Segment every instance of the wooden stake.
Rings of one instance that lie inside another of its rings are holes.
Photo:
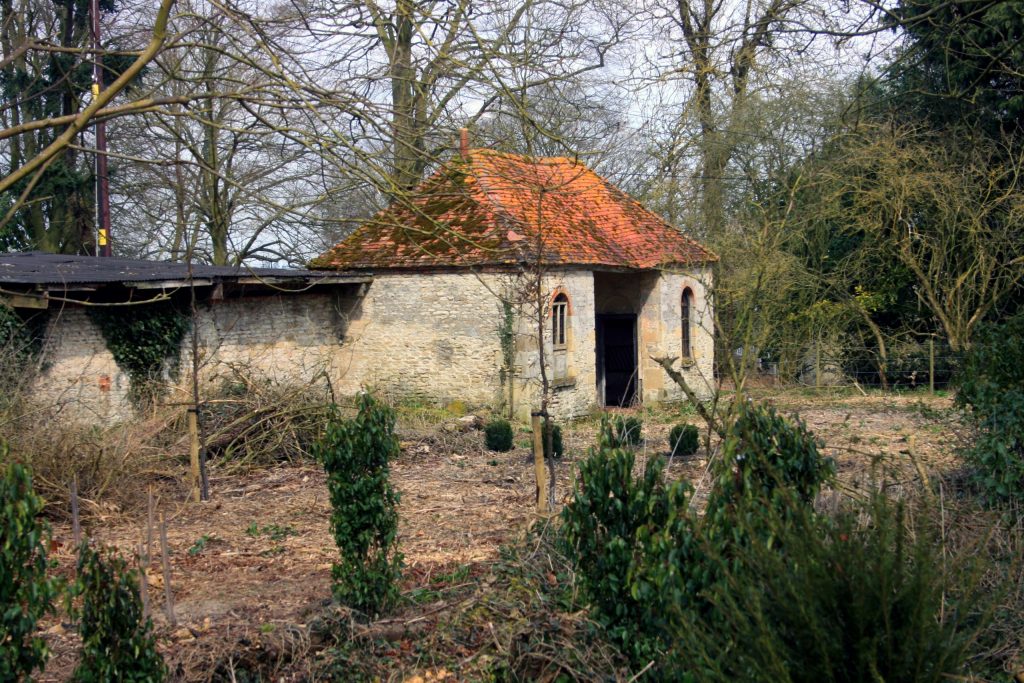
[[[193,408],[189,408],[187,416],[190,441],[191,488],[195,503],[201,501],[200,472],[200,455],[197,411]]]
[[[934,338],[929,338],[929,385],[930,393],[934,395],[935,391],[935,365],[934,342]]]
[[[171,576],[166,529],[167,529],[165,512],[161,512],[160,519],[160,532],[162,563],[165,592],[165,604],[167,616],[169,624],[172,628],[176,627],[177,623],[174,611],[173,596],[171,585]]]
[[[815,343],[815,387],[820,389],[821,383],[821,357],[820,340]]]
[[[73,535],[73,541],[76,551],[76,553],[81,543],[81,532],[79,514],[78,481],[77,472],[73,477],[70,490],[71,500],[72,527]]]
[[[153,541],[153,529],[155,526],[155,509],[153,489],[151,484],[148,489],[147,500],[147,522],[145,538],[146,548],[146,555],[147,561],[152,557]]]
[[[148,578],[146,571],[148,567],[148,558],[144,553],[144,541],[140,540],[138,548],[139,570],[139,584],[140,596],[143,607],[143,619],[149,618]]]
[[[541,413],[533,412],[531,416],[531,422],[533,433],[533,444],[536,481],[536,492],[537,512],[541,514],[550,514],[548,474],[544,456],[543,431],[543,423]]]

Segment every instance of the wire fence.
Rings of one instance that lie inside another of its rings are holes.
[[[792,385],[811,388],[828,388],[851,386],[904,390],[928,389],[933,392],[947,390],[954,385],[961,357],[944,345],[929,339],[919,343],[902,343],[882,354],[877,350],[860,346],[845,346],[822,343],[779,345],[749,353],[745,364],[743,349],[733,351],[732,360],[749,368],[752,376],[784,385]],[[731,371],[728,362],[719,355],[718,369],[721,377],[727,377]]]

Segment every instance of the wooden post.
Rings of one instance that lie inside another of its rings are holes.
[[[81,532],[79,514],[78,481],[77,472],[73,477],[70,490],[71,500],[72,527],[73,537],[73,541],[76,551],[76,553],[81,543]]]
[[[144,548],[144,541],[140,540],[138,548],[139,570],[139,586],[140,596],[143,607],[143,619],[149,618],[148,578],[146,571],[149,565],[148,558],[145,553]]]
[[[166,518],[165,513],[161,512],[160,519],[160,536],[163,574],[165,591],[165,604],[166,612],[169,624],[172,628],[177,626],[174,610],[169,557],[166,530]]]
[[[201,501],[199,440],[198,427],[198,420],[197,411],[193,408],[189,408],[187,414],[188,426],[190,441],[191,489],[193,498],[195,502]]]
[[[145,540],[146,546],[146,557],[149,558],[152,556],[153,548],[153,530],[155,526],[155,511],[153,489],[151,484],[148,489],[147,502],[147,524]]]
[[[815,346],[815,387],[820,389],[821,383],[821,355],[820,340],[817,340]]]
[[[929,337],[929,389],[931,394],[934,395],[935,391],[935,366],[934,343],[934,337]]]
[[[542,514],[550,513],[548,474],[544,456],[544,445],[543,422],[541,413],[535,411],[531,415],[531,424],[533,432],[533,444],[536,485],[536,491],[537,513]]]

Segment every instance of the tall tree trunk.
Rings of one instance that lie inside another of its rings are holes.
[[[391,52],[392,119],[393,169],[394,193],[400,193],[413,189],[420,179],[417,163],[419,155],[418,150],[422,148],[421,133],[417,128],[415,70],[412,60],[412,44],[414,33],[414,6],[411,0],[398,0],[395,16],[396,31]]]

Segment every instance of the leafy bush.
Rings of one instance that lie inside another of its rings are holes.
[[[549,452],[548,443],[546,436],[543,441],[543,445],[545,458],[561,459],[564,454],[564,445],[561,426],[548,422],[544,424],[549,427],[551,431],[551,452]]]
[[[792,424],[772,408],[745,402],[737,406],[735,419],[727,431],[723,445],[724,456],[718,474],[717,484],[709,501],[709,508],[733,506],[741,499],[771,502],[777,490],[794,494],[804,503],[810,503],[820,490],[822,484],[834,475],[835,467],[831,459],[822,457],[819,452],[819,442],[800,420]],[[790,503],[784,499],[780,504],[785,506]]]
[[[81,606],[73,613],[79,619],[82,648],[80,661],[73,675],[73,680],[85,683],[112,681],[129,681],[148,682],[164,680],[167,672],[165,664],[156,649],[151,620],[143,617],[143,607],[138,593],[136,572],[129,569],[125,561],[112,550],[96,551],[87,544],[82,545],[77,566],[78,576],[75,593],[81,597]]]
[[[580,466],[579,486],[563,513],[563,532],[581,589],[597,619],[638,668],[656,662],[646,675],[655,680],[938,681],[963,674],[967,648],[987,621],[983,610],[978,609],[978,570],[943,560],[939,531],[922,522],[910,527],[900,508],[880,494],[864,504],[851,505],[834,518],[817,514],[811,502],[833,471],[832,463],[819,455],[817,442],[801,423],[792,424],[770,409],[744,404],[726,434],[723,453],[704,514],[691,512],[685,487],[664,485],[658,459],[638,478],[633,478],[634,455],[618,446],[608,422],[603,423],[599,445]]]
[[[325,468],[332,507],[331,526],[342,559],[332,567],[333,592],[337,600],[373,618],[397,599],[402,557],[397,551],[398,495],[389,482],[389,460],[399,453],[398,441],[394,433],[395,413],[365,392],[359,399],[358,414],[354,420],[344,421],[335,416],[328,422],[324,436],[314,449],[315,455]]]
[[[658,459],[650,459],[642,479],[633,479],[635,456],[632,450],[620,447],[608,418],[602,421],[598,447],[590,449],[587,459],[580,464],[579,485],[562,514],[564,535],[569,554],[575,561],[579,583],[597,618],[609,631],[613,638],[639,661],[658,648],[669,611],[664,609],[662,590],[679,583],[680,570],[688,565],[692,535],[686,511],[687,489],[682,483],[666,488],[662,479],[662,465]]]
[[[0,463],[4,463],[4,471],[0,483],[0,680],[25,680],[33,670],[43,668],[49,652],[42,638],[33,637],[38,620],[51,609],[58,590],[58,582],[46,576],[48,565],[46,550],[49,537],[49,527],[37,518],[43,507],[42,501],[33,490],[31,477],[25,466],[8,461],[7,445],[0,441]]]
[[[674,426],[670,432],[669,439],[670,448],[672,455],[688,456],[697,452],[699,444],[699,433],[697,427],[693,425],[682,423]]]
[[[653,657],[659,661],[658,673],[671,680],[685,670],[688,655],[681,651],[673,634],[678,626],[714,617],[715,605],[704,597],[708,588],[720,582],[726,568],[738,568],[737,549],[749,546],[753,539],[763,538],[763,528],[756,536],[737,526],[737,522],[783,507],[783,503],[804,506],[832,469],[819,458],[813,437],[799,425],[794,427],[770,410],[745,405],[729,430],[705,516],[690,513],[687,490],[683,485],[665,486],[660,461],[652,458],[641,479],[633,479],[634,455],[622,443],[607,420],[602,423],[599,446],[580,467],[579,488],[563,513],[565,534],[575,560],[580,583],[596,615],[638,665]],[[798,492],[784,498],[774,490],[779,486]]]
[[[970,349],[965,353],[958,381],[957,404],[966,411],[977,428],[977,439],[966,455],[974,468],[977,481],[990,501],[1024,500],[1024,343],[1024,314],[1020,314],[1000,325],[989,325],[980,327]]]
[[[621,447],[626,448],[639,445],[642,440],[642,422],[639,417],[631,416],[616,415],[613,422],[615,442]]]
[[[484,427],[485,443],[488,450],[502,452],[506,452],[512,449],[514,444],[514,436],[513,429],[509,421],[500,418],[496,418],[489,421]]]

